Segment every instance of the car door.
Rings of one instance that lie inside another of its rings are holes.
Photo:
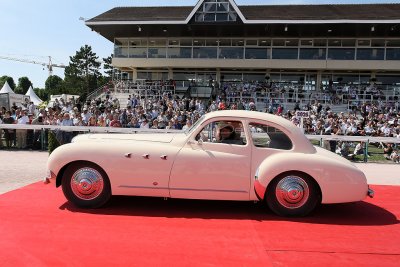
[[[216,120],[203,123],[199,131],[194,132],[180,151],[177,156],[172,169],[169,186],[171,197],[176,198],[209,199],[228,200],[249,200],[250,178],[251,148],[248,143],[243,126],[243,122],[236,120]],[[216,125],[234,125],[228,128],[234,128],[236,140],[216,140]]]

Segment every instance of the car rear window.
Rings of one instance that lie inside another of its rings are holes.
[[[288,136],[282,131],[272,126],[256,123],[250,123],[249,125],[253,142],[256,147],[265,148],[279,149],[284,150],[290,150],[293,146],[292,142]]]

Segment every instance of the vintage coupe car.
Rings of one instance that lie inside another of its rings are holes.
[[[337,203],[361,201],[368,195],[372,197],[373,193],[367,184],[365,175],[349,161],[324,149],[312,145],[302,132],[289,121],[278,116],[258,112],[244,111],[217,111],[203,115],[189,130],[172,133],[123,134],[86,134],[75,137],[72,142],[56,149],[49,158],[46,182],[54,180],[57,187],[61,186],[67,199],[79,207],[93,208],[102,206],[113,195],[150,196],[157,197],[217,200],[264,201],[274,213],[285,216],[303,216],[313,211],[319,203]]]

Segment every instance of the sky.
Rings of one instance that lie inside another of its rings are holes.
[[[80,18],[89,19],[115,7],[126,6],[195,6],[197,0],[95,0],[0,0],[0,57],[10,57],[47,63],[48,55],[52,57],[53,64],[63,64],[68,65],[70,56],[75,55],[76,51],[86,44],[91,46],[93,51],[101,58],[110,56],[113,51],[113,44],[98,34],[90,30]],[[0,59],[0,76],[7,75],[12,77],[17,85],[19,77],[27,76],[31,81],[34,88],[44,88],[45,82],[49,75],[47,70],[40,65]],[[379,0],[354,0],[348,1],[332,0],[235,0],[236,4],[240,5],[271,4],[333,4],[366,3],[400,3],[400,0],[383,1]],[[64,69],[54,68],[53,74],[64,78]]]

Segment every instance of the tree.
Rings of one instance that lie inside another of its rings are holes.
[[[48,101],[49,99],[49,95],[46,89],[36,88],[34,88],[34,91],[39,98],[44,101]]]
[[[32,82],[30,81],[28,77],[20,77],[18,80],[18,85],[15,90],[14,92],[18,94],[25,94],[32,85]]]
[[[45,91],[48,96],[51,95],[55,95],[62,94],[64,91],[64,83],[63,79],[56,75],[51,75],[46,79],[45,86]]]
[[[107,76],[107,79],[108,77],[111,81],[113,74],[113,69],[114,69],[112,65],[112,59],[113,55],[111,54],[112,55],[106,58],[103,58],[103,62],[104,62],[103,66],[104,72]]]
[[[98,80],[101,76],[100,69],[101,64],[98,60],[98,56],[93,52],[91,46],[86,45],[82,47],[76,52],[75,56],[71,56],[69,65],[65,68],[65,85],[68,93],[79,93],[79,95],[86,95],[98,87]]]
[[[12,77],[4,75],[5,76],[0,77],[0,89],[2,88],[6,81],[7,81],[8,84],[12,90],[14,90],[16,86],[14,81]]]

